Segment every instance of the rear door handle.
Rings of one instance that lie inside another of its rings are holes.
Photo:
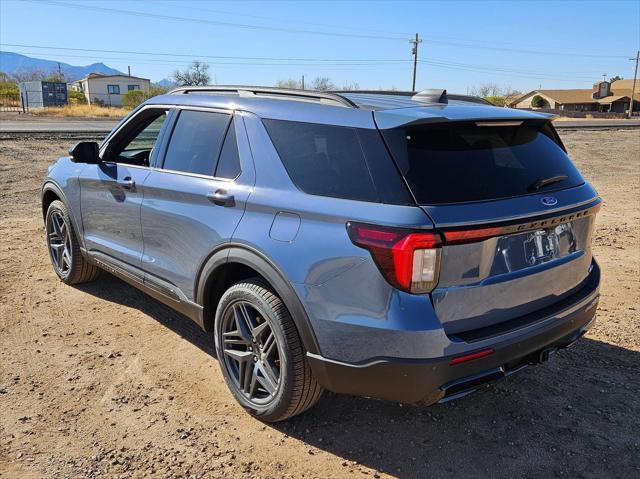
[[[219,189],[213,193],[207,194],[207,198],[216,205],[230,207],[235,206],[235,202],[234,195],[229,193],[223,189]]]
[[[132,177],[128,176],[129,177],[126,177],[122,180],[118,180],[118,184],[124,188],[130,190],[134,188],[135,186],[135,182]]]

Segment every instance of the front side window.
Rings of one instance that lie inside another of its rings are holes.
[[[162,127],[167,117],[167,110],[148,109],[141,112],[126,125],[109,143],[105,160],[128,164],[144,166],[148,166],[152,151],[156,144]]]
[[[231,119],[229,114],[199,111],[184,110],[180,113],[174,128],[165,157],[163,168],[169,170],[213,176],[224,136]]]
[[[120,94],[120,86],[118,85],[107,85],[107,90],[109,94]]]
[[[263,122],[272,141],[293,183],[301,190],[308,194],[365,201],[378,201],[378,196],[366,163],[357,130],[353,128],[291,121],[264,119]]]

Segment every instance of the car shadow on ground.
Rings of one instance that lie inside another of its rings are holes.
[[[95,281],[74,286],[79,290],[108,301],[137,309],[179,335],[206,353],[215,358],[216,354],[212,335],[203,331],[199,326],[188,318],[123,281],[105,272],[101,272],[100,277]]]
[[[560,352],[545,364],[530,368],[457,401],[426,407],[419,407],[378,400],[345,396],[327,393],[313,409],[302,415],[270,427],[308,445],[307,454],[312,455],[324,451],[341,458],[345,476],[353,475],[369,477],[359,470],[364,466],[402,478],[441,477],[637,477],[640,473],[640,441],[637,432],[640,428],[640,353],[583,337],[574,347]],[[100,280],[77,287],[83,291],[106,300],[138,309],[215,358],[212,337],[190,320],[116,278],[106,274]],[[611,460],[602,462],[603,455]]]

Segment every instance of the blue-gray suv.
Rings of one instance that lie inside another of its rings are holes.
[[[81,142],[50,168],[41,192],[48,247],[55,272],[67,285],[90,281],[104,269],[196,321],[212,337],[226,383],[242,407],[264,421],[279,421],[303,412],[317,402],[324,390],[427,405],[460,397],[487,383],[542,361],[580,338],[595,320],[600,274],[591,249],[595,217],[602,201],[572,163],[547,114],[494,107],[479,99],[429,89],[420,93],[378,92],[323,93],[263,87],[184,87],[145,102],[122,121],[101,143]]]

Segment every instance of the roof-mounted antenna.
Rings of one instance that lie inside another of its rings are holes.
[[[412,100],[432,103],[436,103],[447,104],[448,102],[447,93],[446,89],[427,89],[423,90],[412,96]]]

